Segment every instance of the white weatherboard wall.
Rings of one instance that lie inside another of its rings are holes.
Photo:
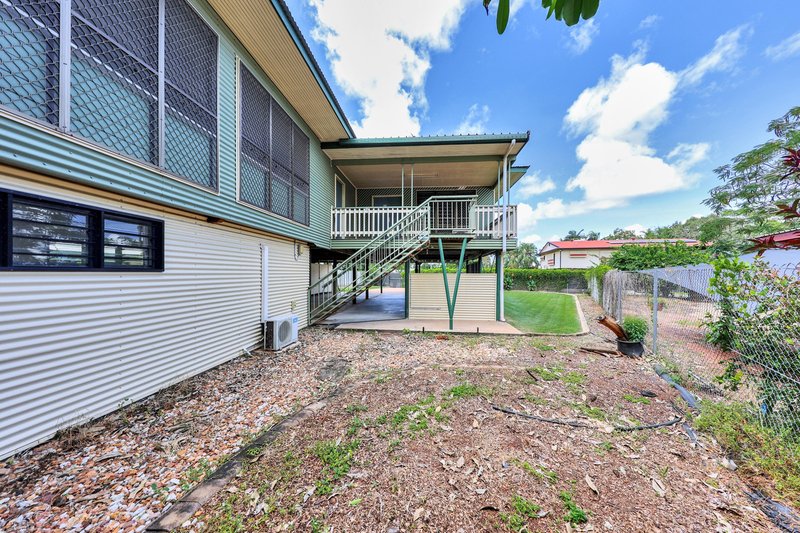
[[[470,274],[462,273],[461,275],[454,316],[454,320],[496,320],[496,274]],[[411,273],[410,281],[409,319],[449,319],[446,296],[443,277],[441,273]],[[456,273],[450,273],[447,277],[451,298],[455,287]]]
[[[295,243],[240,229],[211,224],[196,219],[132,205],[109,194],[88,194],[74,190],[13,178],[0,172],[0,187],[165,220],[165,272],[0,272],[0,457],[8,456],[51,437],[58,429],[111,412],[124,403],[144,398],[160,389],[232,359],[261,339],[261,245],[269,248],[269,315],[299,314],[300,326],[306,326],[309,248]]]
[[[602,258],[607,258],[611,256],[614,250],[610,249],[560,250],[556,250],[542,254],[540,261],[541,268],[546,269],[586,269],[594,267],[601,263]]]

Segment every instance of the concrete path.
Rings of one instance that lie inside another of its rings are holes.
[[[406,330],[410,331],[443,332],[491,334],[518,335],[526,335],[508,323],[504,322],[485,320],[455,320],[453,330],[449,330],[449,320],[396,319],[392,320],[352,323],[342,323],[335,329],[354,330],[401,331]]]
[[[382,295],[379,289],[370,290],[370,300],[365,300],[365,295],[359,296],[355,305],[351,303],[346,305],[338,312],[320,323],[324,325],[335,325],[349,323],[372,322],[403,319],[405,315],[405,290],[401,288],[391,288],[385,287]]]

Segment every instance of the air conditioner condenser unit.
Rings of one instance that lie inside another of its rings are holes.
[[[282,315],[284,316],[273,317],[263,323],[264,327],[264,349],[275,351],[280,350],[298,341],[298,324],[299,320],[296,315]]]

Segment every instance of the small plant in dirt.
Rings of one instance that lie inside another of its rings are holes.
[[[466,373],[464,369],[460,369],[456,369],[455,372],[454,372],[457,377],[463,377],[465,374]]]
[[[323,462],[323,477],[317,481],[317,493],[321,495],[330,494],[333,490],[332,484],[348,473],[351,467],[354,455],[360,444],[360,440],[355,440],[345,443],[338,443],[335,441],[321,441],[316,443],[313,449],[313,454]]]
[[[347,406],[346,405],[345,411],[349,414],[356,414],[361,412],[365,412],[369,409],[366,405],[360,404],[351,404]]]
[[[649,324],[644,318],[633,316],[623,318],[622,323],[622,327],[629,341],[634,342],[642,342],[646,337],[649,330]]]
[[[588,380],[586,375],[576,371],[570,371],[562,374],[561,380],[566,383],[572,385],[579,386],[583,385]]]
[[[479,386],[468,382],[464,382],[454,387],[447,391],[446,396],[456,399],[461,399],[482,396],[491,396],[491,390],[487,387]]]
[[[538,514],[541,509],[539,505],[533,503],[521,496],[515,495],[512,499],[510,505],[513,511],[510,513],[500,513],[501,520],[507,524],[510,529],[517,532],[526,527],[528,519],[534,518],[538,518]]]
[[[606,413],[601,409],[597,407],[590,406],[582,403],[572,403],[572,407],[580,413],[590,418],[602,421],[606,419]]]
[[[555,346],[535,340],[532,340],[530,344],[531,344],[531,347],[540,351],[551,351],[555,350]]]
[[[630,394],[624,394],[623,397],[626,401],[637,404],[642,404],[647,405],[651,404],[651,400],[647,397]]]
[[[549,368],[541,366],[535,366],[527,369],[532,373],[537,375],[541,379],[545,381],[556,381],[560,379],[564,368],[558,367]]]
[[[573,495],[567,491],[562,491],[559,495],[559,497],[563,503],[567,513],[564,517],[564,521],[573,524],[582,524],[588,522],[588,514],[575,503],[573,499]]]
[[[542,406],[548,404],[548,400],[532,394],[526,393],[524,395],[524,399],[529,402],[535,404],[533,405],[538,405]]]
[[[774,488],[777,497],[789,500],[796,505],[800,505],[800,442],[761,423],[759,416],[751,407],[745,404],[725,404],[705,401],[700,404],[700,414],[693,419],[693,425],[696,429],[712,434],[719,443],[740,467],[738,471],[747,479],[758,485],[764,485],[764,477],[771,481],[774,487],[758,487],[769,491]]]
[[[355,436],[359,431],[367,426],[366,422],[359,417],[358,416],[354,416],[347,431],[347,436]]]
[[[534,466],[526,461],[516,459],[512,459],[511,463],[516,465],[529,474],[537,478],[538,479],[547,481],[550,483],[555,483],[558,479],[558,474],[555,472],[541,466]]]
[[[309,521],[309,526],[311,533],[327,533],[331,531],[330,527],[326,526],[323,521],[315,517]]]
[[[211,473],[213,468],[211,462],[206,458],[202,458],[198,463],[198,464],[187,469],[185,476],[181,484],[181,489],[185,492],[189,490],[193,486],[207,477]]]

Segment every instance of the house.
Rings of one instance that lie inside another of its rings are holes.
[[[58,429],[95,418],[233,358],[259,344],[265,319],[290,314],[301,328],[325,318],[383,276],[404,266],[407,317],[502,320],[502,260],[497,273],[481,273],[481,258],[516,247],[516,207],[509,204],[508,190],[528,169],[514,164],[529,133],[358,140],[283,0],[138,0],[135,10],[127,2],[10,0],[0,5],[0,373],[0,458],[52,437]],[[420,261],[465,263],[466,273],[448,277],[411,272]]]
[[[541,268],[548,269],[560,269],[564,268],[587,269],[598,265],[605,258],[609,258],[613,251],[625,245],[646,245],[681,242],[689,246],[698,246],[701,242],[691,239],[632,239],[628,240],[585,240],[563,241],[549,241],[541,249],[539,254]]]

